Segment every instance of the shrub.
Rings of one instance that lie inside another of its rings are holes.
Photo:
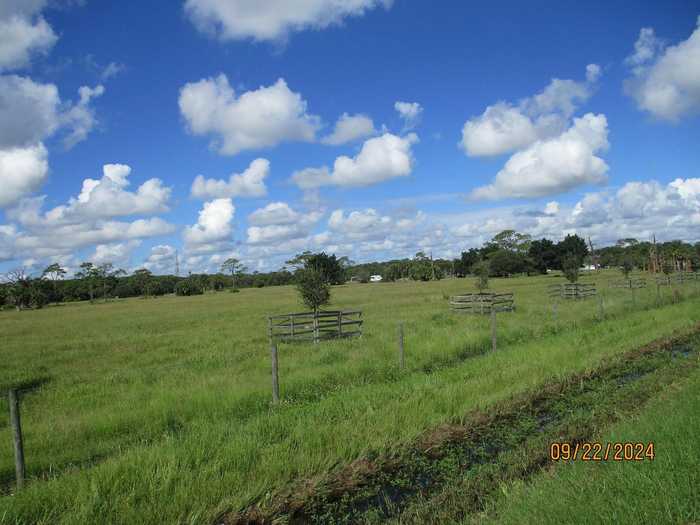
[[[569,254],[562,258],[562,269],[567,280],[572,283],[576,283],[578,281],[581,264],[581,258],[578,256],[573,254]]]
[[[472,271],[475,275],[477,277],[476,284],[477,289],[481,292],[488,288],[488,283],[490,271],[490,265],[488,261],[482,260],[472,265]]]

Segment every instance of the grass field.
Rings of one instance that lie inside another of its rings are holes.
[[[618,275],[596,275],[603,292],[605,318],[601,321],[598,300],[559,304],[555,320],[544,289],[558,278],[548,277],[494,280],[494,290],[515,292],[517,311],[498,317],[498,352],[490,353],[489,319],[454,315],[447,311],[446,296],[473,288],[471,280],[447,280],[429,283],[403,282],[333,287],[333,307],[363,309],[365,322],[363,338],[318,344],[280,346],[280,376],[283,404],[271,407],[266,315],[300,310],[293,287],[254,289],[195,297],[121,300],[102,304],[70,304],[34,312],[0,312],[1,353],[0,390],[18,384],[36,387],[23,395],[22,411],[29,482],[25,490],[13,495],[13,459],[7,418],[0,419],[0,523],[210,523],[220,514],[271,498],[276,491],[299,479],[315,479],[357,458],[400,447],[443,422],[458,421],[473,408],[487,409],[493,404],[556,379],[594,368],[605,358],[692,327],[700,318],[700,298],[694,284],[683,285],[683,301],[673,303],[670,289],[664,288],[662,305],[655,304],[656,289],[638,291],[633,303],[630,291],[607,288],[604,283]],[[397,366],[396,333],[398,320],[406,325],[406,370]]]
[[[654,442],[657,454],[653,462],[640,463],[630,462],[581,462],[540,475],[533,483],[513,485],[502,492],[506,495],[493,504],[489,518],[484,522],[513,524],[530,523],[695,523],[700,515],[700,457],[698,441],[700,430],[700,372],[696,371],[693,376],[669,389],[638,416],[615,425],[598,437],[602,442]]]

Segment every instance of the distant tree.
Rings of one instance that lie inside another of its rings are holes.
[[[579,262],[579,268],[585,258],[589,253],[588,246],[584,239],[577,235],[567,235],[564,240],[557,243],[556,248],[559,255],[560,267],[563,271],[564,267],[564,260],[570,257],[576,258]]]
[[[58,292],[58,281],[63,279],[67,273],[65,269],[61,267],[59,263],[54,263],[45,268],[42,274],[42,279],[49,279],[52,283],[52,295],[51,299],[54,301],[59,301],[60,299]]]
[[[227,259],[221,266],[221,271],[230,273],[232,281],[232,285],[233,289],[237,289],[236,282],[236,275],[243,273],[248,270],[238,259],[232,257]]]
[[[34,308],[40,309],[47,304],[49,295],[47,287],[51,286],[48,281],[40,278],[32,278],[25,269],[22,268],[11,271],[5,274],[3,279],[5,283],[3,286],[4,292],[4,297],[0,305],[6,302],[15,307],[18,311],[23,309]]]
[[[95,268],[98,280],[101,281],[103,302],[106,302],[108,289],[116,287],[117,278],[127,274],[123,269],[115,269],[112,263],[105,263]]]
[[[99,276],[99,272],[92,262],[83,262],[80,266],[80,271],[76,272],[76,277],[86,283],[89,291],[89,299],[92,304],[94,301],[94,292]]]
[[[555,269],[558,265],[558,254],[555,243],[548,239],[544,238],[539,240],[535,240],[531,242],[530,247],[528,251],[528,255],[535,269],[542,274],[546,274],[548,269]]]
[[[412,262],[410,269],[409,275],[412,280],[429,281],[433,278],[433,273],[430,260],[423,256],[422,252],[419,252]]]
[[[530,263],[526,256],[517,252],[500,249],[495,252],[490,254],[488,258],[490,266],[490,272],[492,276],[504,277],[521,273],[527,273],[530,269]]]
[[[442,268],[423,252],[419,250],[416,254],[410,264],[409,277],[414,280],[426,281],[443,279],[444,273]]]
[[[481,259],[480,251],[476,248],[472,248],[467,251],[462,252],[460,258],[455,260],[455,274],[459,277],[464,277],[472,271],[472,266]]]
[[[482,260],[477,262],[472,265],[472,272],[476,277],[476,285],[477,289],[481,292],[488,288],[488,284],[490,272],[490,263],[486,260]]]
[[[514,230],[503,230],[495,236],[492,239],[489,244],[493,245],[498,249],[522,254],[526,254],[530,248],[531,238],[530,234],[524,234],[517,232]]]
[[[204,292],[198,280],[190,275],[190,277],[183,279],[176,284],[174,289],[176,296],[183,296],[202,295]]]
[[[53,263],[46,268],[42,273],[42,277],[47,278],[54,282],[60,280],[64,278],[67,272],[57,263]]]
[[[299,269],[296,273],[296,287],[302,303],[309,308],[316,314],[322,306],[329,304],[331,295],[329,282],[323,274],[317,269],[313,267]]]
[[[151,294],[151,290],[153,282],[153,276],[151,271],[147,269],[143,268],[137,270],[133,272],[132,276],[139,294],[145,297],[149,297]]]
[[[4,279],[7,288],[6,301],[15,307],[18,311],[31,306],[31,279],[26,270],[22,268],[18,268],[10,271],[5,274]]]
[[[402,278],[402,269],[400,263],[393,263],[388,266],[386,271],[384,274],[384,278],[388,281],[392,282]]]

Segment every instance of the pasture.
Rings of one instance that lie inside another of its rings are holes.
[[[0,391],[18,385],[28,387],[21,399],[28,481],[24,490],[15,493],[10,429],[6,417],[0,418],[0,523],[211,523],[251,505],[273,500],[277,492],[306,479],[309,484],[361,457],[371,457],[404,447],[427,431],[447,422],[461,422],[469,411],[482,410],[553,381],[595,369],[603,361],[663,337],[689,330],[700,321],[700,295],[695,282],[677,286],[681,296],[674,299],[671,287],[664,287],[658,304],[655,286],[634,291],[609,288],[606,283],[619,275],[605,272],[582,279],[596,282],[603,297],[603,317],[598,298],[550,303],[546,287],[562,277],[528,277],[491,280],[491,290],[514,293],[516,310],[498,315],[498,350],[492,353],[489,317],[450,313],[447,297],[474,289],[472,279],[333,286],[332,308],[363,310],[363,337],[312,344],[279,344],[281,404],[272,406],[266,316],[300,311],[294,287],[275,287],[183,297],[119,300],[98,304],[75,303],[26,312],[0,311]],[[397,361],[397,323],[404,322],[406,365],[402,370]],[[514,500],[507,510],[517,523],[519,501]],[[543,504],[536,493],[517,495]]]

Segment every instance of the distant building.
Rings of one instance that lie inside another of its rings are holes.
[[[380,275],[371,275],[370,278],[370,282],[381,282],[382,280],[382,276]]]

